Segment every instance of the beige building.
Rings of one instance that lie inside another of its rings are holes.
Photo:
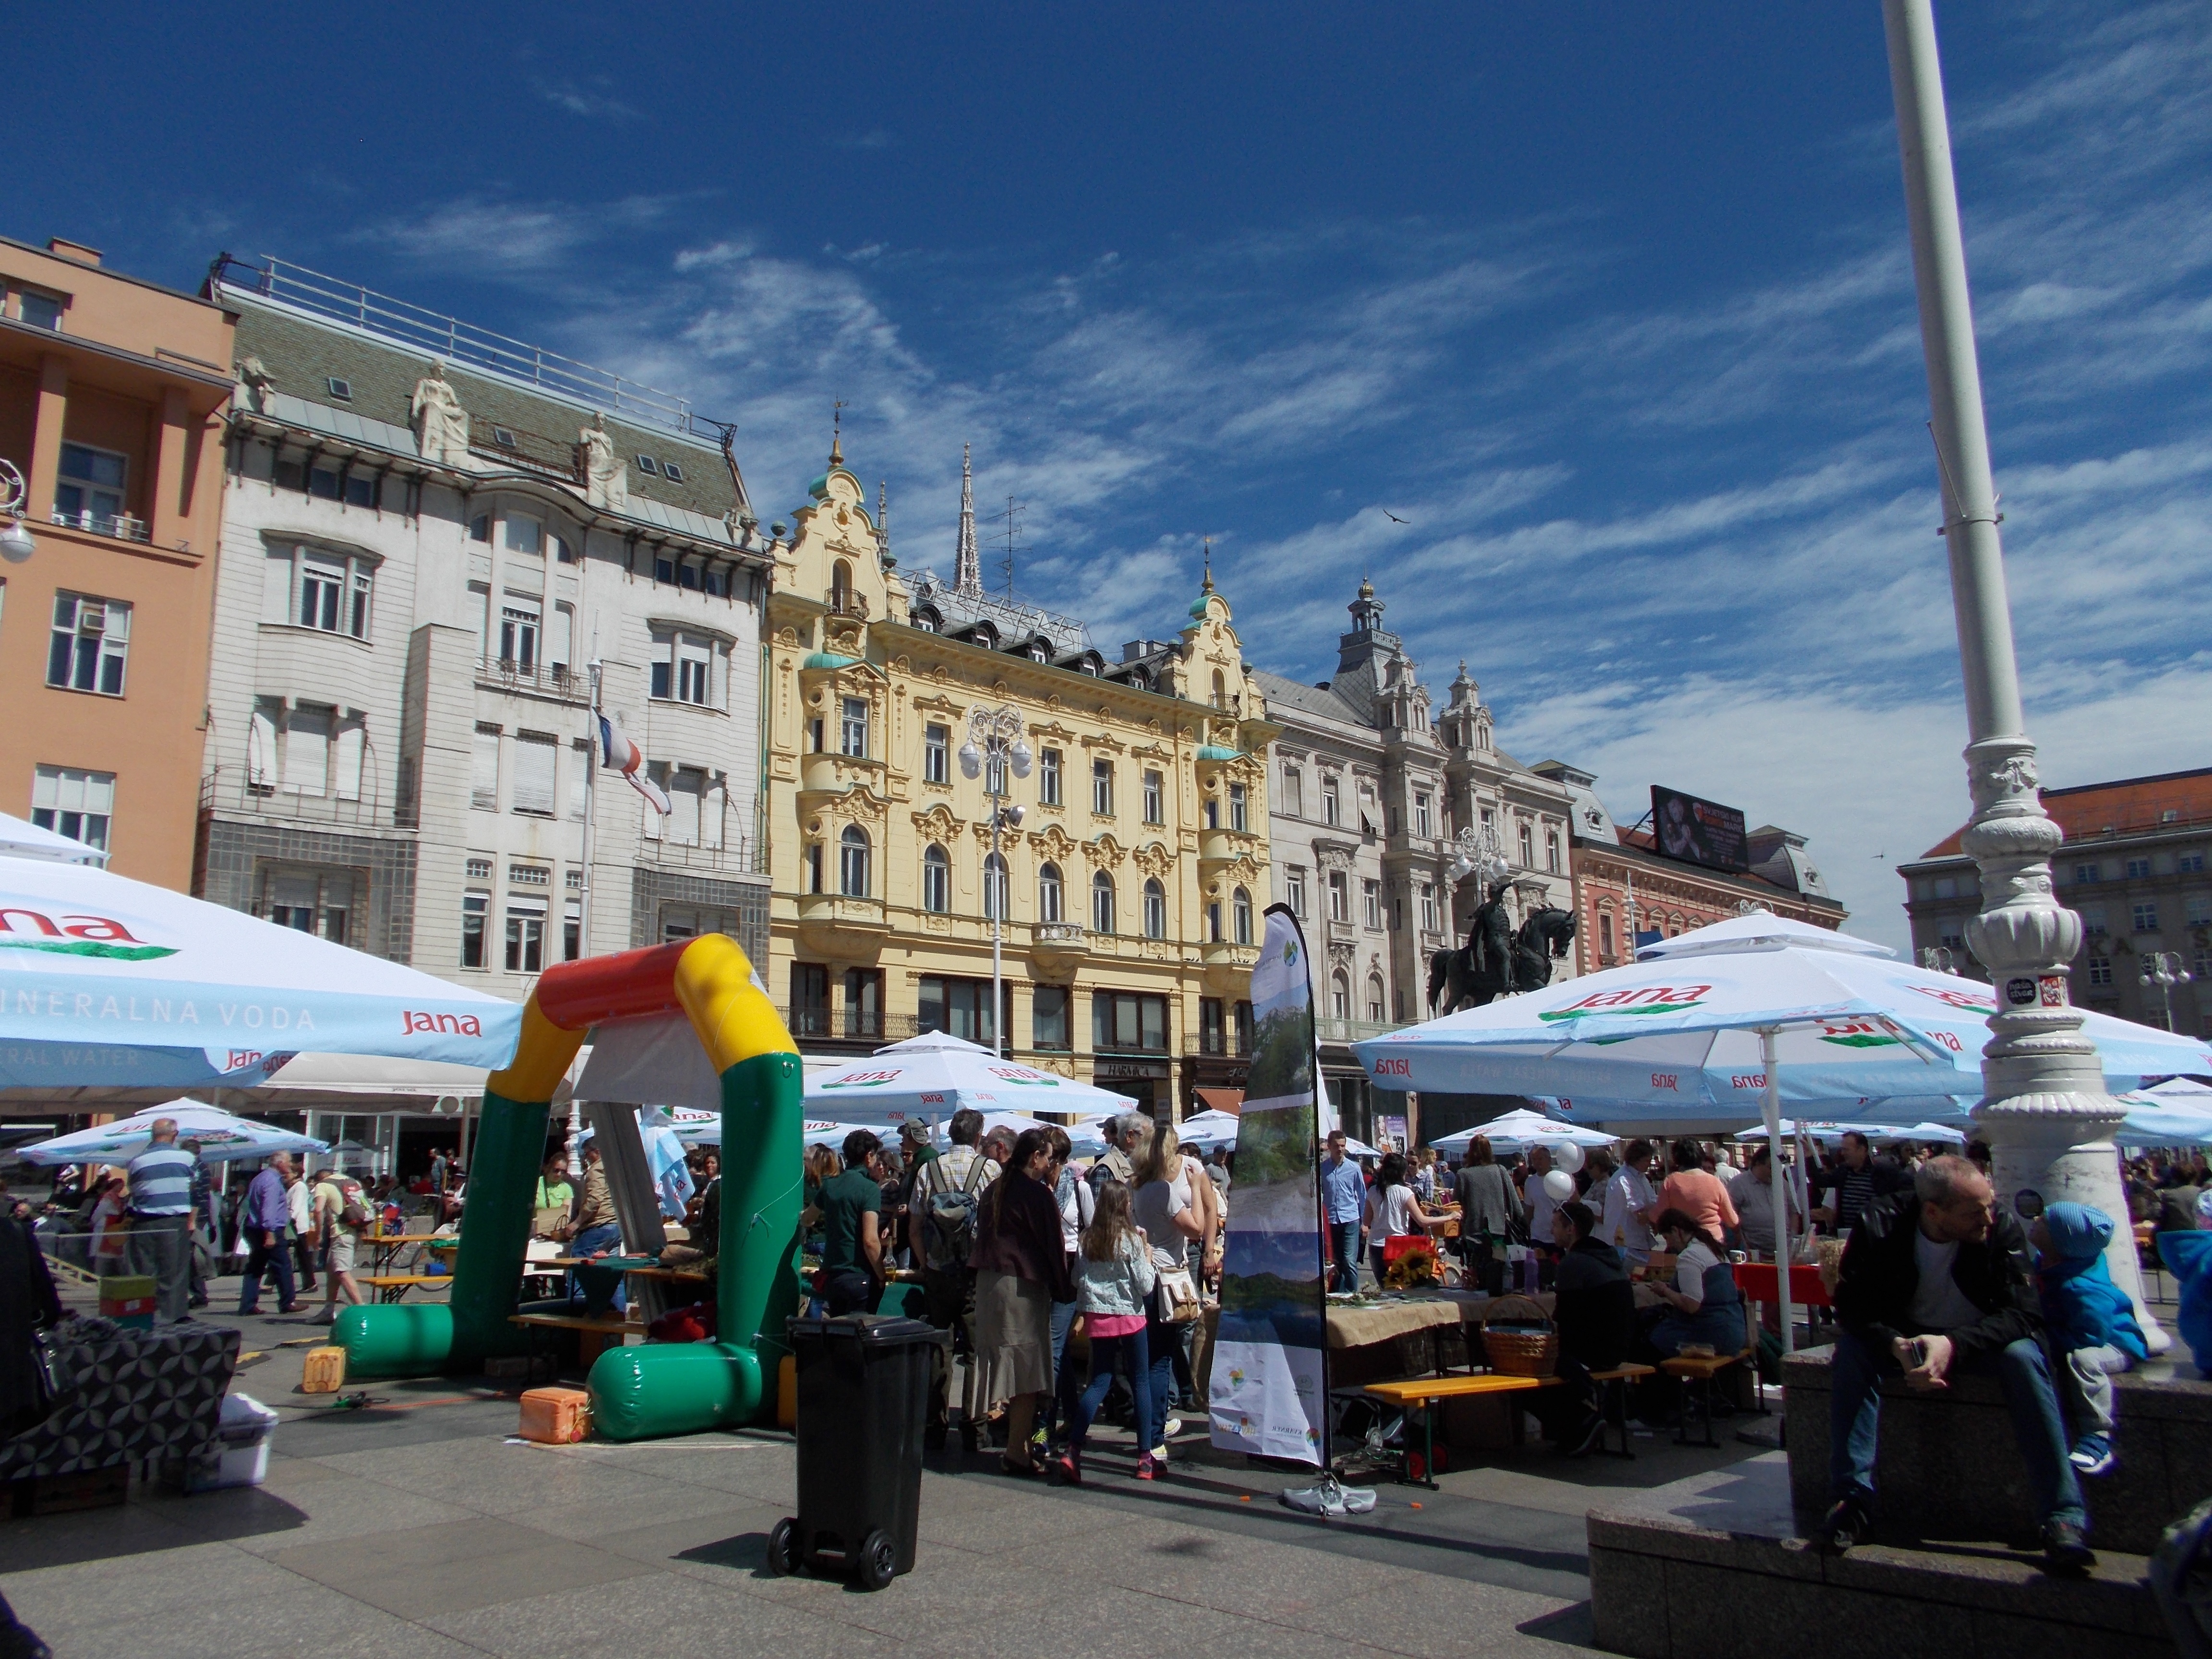
[[[766,672],[771,988],[806,1051],[857,1053],[935,1029],[991,1044],[1026,1062],[1097,1082],[1165,1112],[1207,1083],[1235,1085],[1249,1040],[1249,981],[1269,890],[1265,702],[1248,676],[1228,604],[1208,579],[1173,641],[1132,641],[1109,663],[1079,621],[982,592],[965,501],[953,580],[902,576],[859,482],[836,450],[787,535],[775,535]],[[1028,754],[964,772],[961,756],[977,713],[1003,709]],[[994,1012],[991,990],[993,915],[1002,920],[1004,990]],[[1022,819],[993,844],[991,781]]]

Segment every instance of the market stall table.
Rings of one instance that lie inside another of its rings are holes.
[[[410,1290],[419,1287],[449,1288],[453,1282],[452,1274],[371,1274],[361,1281],[374,1291],[376,1301],[380,1304],[394,1304],[403,1301]]]

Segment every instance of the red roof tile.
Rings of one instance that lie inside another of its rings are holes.
[[[2124,834],[2157,829],[2162,825],[2212,823],[2212,768],[2039,792],[2045,811],[2059,823],[2069,842],[2093,839],[2108,833]],[[1964,825],[1923,855],[1928,859],[1960,854]]]

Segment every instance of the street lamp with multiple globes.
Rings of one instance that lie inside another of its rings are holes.
[[[0,513],[9,519],[5,529],[0,529],[0,558],[10,563],[22,563],[35,551],[35,543],[24,521],[28,491],[21,473],[12,463],[0,459]]]
[[[1989,969],[1996,1000],[1991,1040],[1983,1051],[1984,1095],[1972,1115],[1991,1151],[1996,1188],[2006,1200],[2032,1191],[2045,1203],[2075,1200],[2120,1217],[2128,1213],[2113,1136],[2126,1110],[2109,1095],[2097,1049],[2069,994],[2069,965],[2082,945],[2082,922],[2055,899],[2051,860],[2064,836],[2041,804],[2035,745],[2027,734],[2014,644],[1931,0],[1882,0],[1943,518],[1968,716],[1967,779],[1974,811],[1961,842],[1978,866],[1984,908],[1966,923],[1966,945]],[[2118,1228],[2105,1258],[2112,1278],[2128,1292],[2153,1352],[2165,1352],[2172,1340],[2144,1307],[2134,1239]]]
[[[1007,769],[1017,778],[1027,778],[1033,757],[1024,738],[1024,723],[1018,710],[1003,704],[996,708],[976,708],[970,713],[968,739],[957,752],[963,775],[972,780],[983,774],[991,805],[991,854],[984,873],[984,903],[992,925],[993,967],[991,1013],[994,1053],[1004,1057],[1006,1052],[1002,986],[1003,926],[1011,884],[1000,849],[1001,831],[1018,830],[1025,814],[1023,806],[1006,805]]]
[[[2183,958],[2178,951],[2162,951],[2148,954],[2145,959],[2149,967],[2140,976],[2139,983],[2146,988],[2155,984],[2160,991],[2166,1030],[2174,1030],[2171,996],[2174,985],[2191,983],[2194,975],[2183,966]]]

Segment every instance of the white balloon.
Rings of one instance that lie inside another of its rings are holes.
[[[1550,1150],[1555,1169],[1565,1171],[1570,1175],[1579,1170],[1584,1164],[1583,1148],[1572,1141],[1563,1141],[1552,1146]]]
[[[1545,1175],[1542,1184],[1545,1193],[1556,1203],[1565,1203],[1577,1196],[1576,1184],[1571,1174],[1561,1170],[1553,1170]]]

